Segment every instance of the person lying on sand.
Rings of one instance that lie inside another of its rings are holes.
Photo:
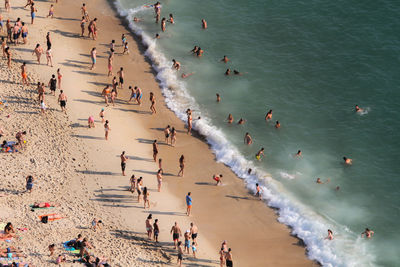
[[[11,252],[0,253],[0,257],[5,258],[11,258],[16,257],[21,258],[26,257],[28,256],[22,253],[14,252],[9,251]]]
[[[60,205],[55,203],[41,202],[35,202],[32,207],[33,208],[42,208],[57,207]]]

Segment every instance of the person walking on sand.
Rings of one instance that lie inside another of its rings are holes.
[[[109,106],[109,104],[108,100],[111,92],[110,91],[110,86],[108,85],[103,89],[102,94],[104,97],[106,106]]]
[[[191,237],[190,234],[190,230],[187,230],[184,234],[184,252],[188,254],[190,253],[190,241]]]
[[[49,10],[49,14],[45,17],[48,18],[49,17],[54,18],[54,6],[52,3]]]
[[[61,112],[62,110],[65,114],[66,112],[66,107],[67,97],[64,93],[63,90],[61,90],[59,95],[58,100],[61,108]]]
[[[135,86],[136,94],[136,100],[139,105],[140,107],[141,105],[142,92],[141,89],[139,87]]]
[[[188,192],[187,196],[186,196],[187,212],[186,211],[187,216],[190,216],[192,205],[192,201],[191,192]]]
[[[111,129],[109,125],[109,121],[107,120],[106,120],[104,125],[105,133],[105,139],[108,140],[109,131],[111,131]]]
[[[153,229],[152,222],[152,214],[149,214],[145,222],[147,234],[148,235],[148,239],[151,240],[152,238]]]
[[[171,229],[170,233],[172,233],[172,234],[174,245],[175,250],[177,248],[177,244],[181,235],[181,231],[180,227],[179,227],[177,222],[175,222]]]
[[[136,188],[136,181],[137,183],[135,175],[133,174],[130,179],[130,187],[129,191],[132,193],[134,193]]]
[[[44,101],[44,95],[45,93],[44,84],[42,85],[39,81],[37,84],[38,98],[38,102]]]
[[[149,193],[148,189],[146,188],[148,187],[144,187],[143,190],[143,195],[144,205],[144,209],[146,209],[146,203],[149,209],[150,208]]]
[[[39,45],[41,44],[37,44],[35,48],[32,53],[32,54],[36,54],[37,59],[39,66],[40,64],[41,57],[43,53],[43,48]]]
[[[127,163],[128,158],[125,154],[125,152],[124,150],[120,156],[121,161],[121,165],[122,175],[125,176],[126,176],[125,171],[126,165],[126,161]]]
[[[159,158],[158,164],[159,162],[159,169],[161,170],[161,174],[163,172],[162,163],[162,158]]]
[[[262,191],[258,183],[256,183],[256,192],[255,196],[259,198],[260,201],[262,198]]]
[[[62,74],[61,73],[60,68],[58,68],[57,71],[58,86],[59,89],[61,89]]]
[[[162,180],[162,169],[160,168],[157,173],[157,177],[156,175],[157,179],[158,187],[158,192],[161,192]]]
[[[225,254],[224,249],[222,246],[219,252],[220,260],[220,267],[223,267],[225,264]]]
[[[182,176],[183,178],[184,174],[185,160],[184,155],[180,155],[182,156],[179,159],[179,163],[180,171],[178,172],[178,176]]]
[[[154,239],[157,244],[158,242],[158,238],[160,231],[158,223],[158,219],[155,219],[155,221],[153,225],[153,229]]]
[[[140,203],[140,198],[142,193],[142,189],[143,179],[141,176],[137,181],[137,187],[136,189],[138,194],[138,198],[137,199],[138,203]]]
[[[158,150],[158,147],[157,140],[154,140],[152,145],[153,149],[153,157],[155,163],[157,159]]]
[[[91,70],[93,70],[95,68],[97,56],[96,53],[97,55],[96,47],[93,47],[91,51],[90,56],[92,61],[92,65],[90,69]]]
[[[192,240],[196,245],[197,247],[197,241],[198,231],[198,227],[195,225],[194,224],[192,221],[190,224],[190,232]]]
[[[46,52],[47,65],[49,65],[49,63],[52,68],[53,66],[53,64],[52,60],[53,62],[53,57],[51,49],[48,49]]]
[[[156,100],[156,99],[153,93],[151,91],[150,93],[150,100],[151,104],[150,109],[152,113],[152,114],[156,114],[157,113],[156,110],[155,106]]]
[[[26,177],[26,189],[30,194],[32,191],[33,187],[33,183],[35,179],[34,178],[32,175],[30,175]]]
[[[22,81],[22,85],[28,85],[27,77],[26,66],[26,62],[22,62],[24,63],[21,66],[21,71]]]
[[[183,251],[181,246],[182,242],[180,240],[177,245],[178,245],[177,263],[179,264],[179,267],[183,266],[182,265],[183,255]]]
[[[121,89],[123,89],[124,79],[124,74],[123,67],[121,67],[119,71],[117,73],[118,77],[119,75],[119,80],[118,84]]]
[[[43,100],[41,100],[40,104],[41,114],[45,114],[46,109],[47,109],[45,104]]]
[[[233,267],[233,259],[231,249],[230,247],[228,250],[229,251],[225,253],[225,255],[226,267]]]

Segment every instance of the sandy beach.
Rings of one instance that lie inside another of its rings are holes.
[[[0,99],[6,99],[8,105],[0,113],[0,126],[5,133],[1,140],[14,141],[16,132],[26,130],[26,146],[18,153],[0,153],[2,177],[0,189],[7,194],[0,198],[0,223],[12,222],[15,228],[28,229],[19,232],[10,244],[2,241],[1,249],[11,245],[22,249],[28,256],[19,262],[28,262],[36,266],[52,266],[59,254],[65,253],[61,243],[75,238],[79,233],[88,238],[95,248],[91,251],[98,257],[106,257],[110,266],[160,266],[176,264],[176,251],[173,246],[170,230],[175,221],[184,233],[193,221],[199,228],[197,260],[191,255],[184,255],[183,266],[219,266],[219,251],[222,241],[226,240],[232,251],[235,266],[319,266],[307,258],[305,249],[285,225],[278,223],[275,212],[247,191],[242,181],[225,165],[218,163],[202,137],[187,135],[185,125],[165,106],[151,63],[143,54],[145,49],[137,38],[131,34],[106,0],[97,0],[86,3],[90,18],[98,18],[98,40],[80,36],[81,1],[36,2],[37,14],[34,25],[30,24],[29,9],[21,8],[26,1],[13,1],[10,14],[2,9],[3,20],[20,18],[28,24],[28,44],[10,45],[13,56],[12,68],[8,70],[6,59],[1,60]],[[67,114],[62,113],[57,102],[58,88],[55,96],[50,96],[46,87],[45,101],[49,109],[41,115],[35,84],[38,80],[46,84],[57,69],[61,68],[63,89],[67,96]],[[116,104],[106,107],[101,92],[105,86],[111,84],[112,76],[107,77],[107,59],[111,39],[116,39],[116,51],[113,66],[114,76],[121,66],[125,73],[124,89],[119,89]],[[149,188],[150,209],[143,209],[143,200],[137,203],[137,194],[129,191],[129,179],[132,174],[143,177],[144,185]],[[29,205],[39,201],[59,203],[60,207],[49,209],[50,213],[59,213],[67,218],[44,224],[37,218],[48,210],[31,211]],[[45,54],[38,66],[32,53],[37,42],[46,47],[46,32],[51,34],[54,67],[46,66]],[[145,221],[149,214],[160,221],[160,244],[147,240]],[[159,165],[152,160],[152,142],[156,139],[159,145],[158,157],[162,158],[164,175],[161,193],[157,191],[156,175]],[[165,144],[163,130],[168,124],[178,130],[176,147]],[[126,103],[130,96],[129,85],[138,86],[143,90],[143,104]],[[111,129],[108,142],[104,137],[104,128],[98,113],[105,107],[105,119],[109,120]],[[20,64],[27,62],[29,86],[21,86]],[[186,216],[185,196],[190,191],[193,198],[192,216]],[[36,178],[32,193],[25,192],[25,178],[31,174]],[[105,225],[96,233],[89,228],[93,217],[102,220]],[[122,55],[121,37],[123,33],[128,37],[130,55]],[[127,156],[127,177],[121,174],[120,155],[124,150]],[[180,155],[186,155],[185,177],[178,177]],[[157,114],[151,115],[149,96],[150,91],[155,94]],[[95,46],[97,50],[96,68],[91,70],[90,51]],[[215,174],[224,174],[223,186],[216,186],[211,177]],[[49,257],[48,244],[56,244],[57,250],[55,256]],[[55,18],[46,18],[51,3],[55,5]],[[95,117],[95,128],[88,128],[87,121],[89,116]],[[67,266],[82,265],[71,261],[76,257],[68,255]]]

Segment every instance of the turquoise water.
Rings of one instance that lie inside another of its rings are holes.
[[[257,169],[257,177],[244,177],[249,187],[260,181],[269,193],[265,196],[270,205],[281,207],[280,220],[294,227],[294,232],[306,241],[310,258],[318,260],[326,266],[396,266],[400,260],[398,247],[400,235],[396,227],[400,218],[400,186],[399,177],[400,141],[398,137],[400,108],[399,73],[400,46],[399,21],[400,5],[398,1],[263,1],[259,0],[251,2],[237,0],[227,1],[162,1],[162,17],[168,18],[168,13],[174,13],[175,25],[168,24],[166,32],[162,33],[159,24],[154,23],[153,10],[141,7],[149,2],[139,0],[121,0],[119,7],[123,15],[140,17],[144,21],[131,25],[135,31],[142,29],[148,43],[152,44],[147,54],[155,63],[161,85],[173,87],[174,91],[164,90],[169,106],[181,117],[186,107],[195,107],[195,115],[201,115],[203,122],[196,127],[207,136],[218,158],[230,166],[240,175],[239,167],[244,169],[249,166]],[[195,74],[182,82],[169,68],[172,57],[182,64],[182,72]],[[370,240],[360,239],[360,234],[366,227],[373,229],[376,235]],[[197,44],[205,51],[202,58],[196,58],[188,52]],[[225,121],[230,112],[236,121],[242,117],[247,120],[245,125],[229,124]],[[254,155],[260,147],[266,148],[266,157],[260,162],[254,162]],[[246,73],[242,76],[224,76],[227,67]],[[243,144],[244,132],[249,132],[255,143],[249,147]],[[265,123],[264,116],[269,109],[273,109],[273,122]],[[324,241],[328,227],[334,231],[334,241]],[[342,161],[343,155],[353,159],[353,166],[343,166]],[[357,115],[353,109],[356,103],[367,111]],[[240,160],[229,163],[227,157],[240,153]],[[201,18],[208,20],[208,30],[201,30]],[[314,182],[318,176],[324,181],[330,178],[330,183],[321,185]],[[225,54],[232,60],[227,65],[219,61]],[[303,156],[300,160],[291,156],[301,148]],[[274,129],[274,120],[280,120],[281,129]],[[215,93],[221,94],[222,103],[216,103]],[[162,37],[154,43],[152,38],[158,32]],[[210,133],[210,124],[219,131]],[[340,185],[339,192],[333,189]],[[277,200],[276,193],[283,197]]]

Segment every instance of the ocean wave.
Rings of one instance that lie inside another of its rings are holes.
[[[317,261],[324,266],[371,266],[374,259],[371,253],[366,253],[365,244],[360,243],[357,235],[337,224],[317,214],[291,197],[277,181],[271,178],[269,174],[258,168],[252,162],[248,160],[230,143],[225,135],[218,127],[214,126],[206,116],[202,115],[199,107],[195,100],[186,89],[186,83],[180,80],[176,71],[172,70],[172,62],[156,47],[157,40],[145,32],[138,24],[133,22],[133,18],[140,12],[153,12],[153,10],[144,6],[128,9],[124,8],[118,0],[114,3],[121,17],[125,18],[131,29],[136,35],[140,36],[146,48],[145,56],[151,59],[153,68],[157,71],[156,77],[159,83],[167,105],[181,120],[186,121],[186,115],[185,111],[189,108],[196,111],[194,118],[202,117],[193,121],[193,128],[205,137],[218,161],[230,167],[237,176],[243,179],[247,188],[255,192],[257,182],[261,185],[263,198],[270,207],[277,208],[279,222],[291,227],[292,234],[303,240],[307,249],[307,254],[310,259]],[[345,233],[331,241],[325,240],[327,229],[332,229],[334,233],[338,232]],[[296,176],[281,172],[281,177],[293,180]],[[251,174],[247,173],[249,168],[253,170]],[[362,257],[354,257],[354,255],[362,255]]]

